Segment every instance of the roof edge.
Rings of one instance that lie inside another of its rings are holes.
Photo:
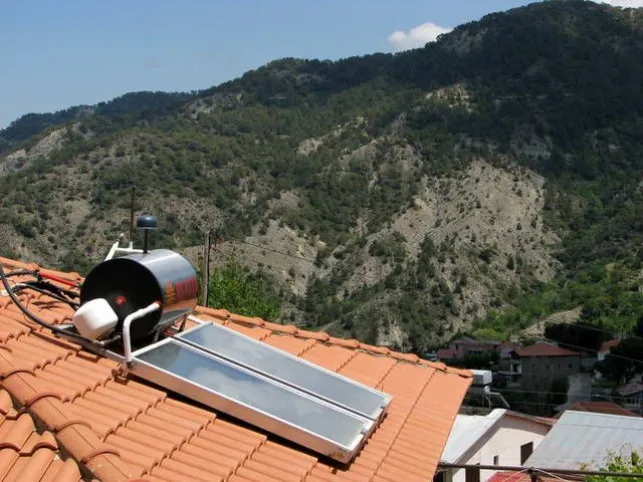
[[[231,322],[251,327],[261,327],[276,333],[288,334],[299,338],[312,339],[322,342],[343,347],[362,350],[375,355],[384,355],[402,361],[423,365],[448,374],[452,374],[467,378],[473,378],[473,373],[469,370],[450,367],[443,363],[426,360],[415,354],[398,352],[383,346],[370,345],[355,339],[347,339],[332,337],[327,333],[307,330],[303,330],[293,325],[285,325],[267,321],[257,317],[250,317],[236,314],[223,309],[218,309],[201,306],[197,306],[194,311],[195,314],[200,314],[212,317],[223,322]],[[25,269],[49,273],[73,281],[79,282],[84,279],[78,272],[65,272],[42,268],[36,263],[28,263],[7,258],[0,256],[0,264],[11,266],[14,269]]]
[[[449,463],[458,463],[466,457],[469,454],[476,444],[498,426],[502,419],[509,416],[537,423],[551,428],[551,427],[555,425],[556,421],[528,415],[505,409],[496,409],[482,417],[492,421],[489,425],[472,443],[459,457],[454,460],[440,459],[441,461]],[[490,414],[498,414],[494,417],[490,417]],[[461,415],[465,417],[469,415]]]
[[[505,414],[507,416],[513,416],[513,417],[531,421],[539,424],[544,425],[551,427],[556,424],[556,420],[543,417],[539,417],[521,413],[522,412],[517,412],[512,410],[508,410]]]

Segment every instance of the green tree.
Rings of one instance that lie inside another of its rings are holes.
[[[559,324],[547,324],[545,331],[545,337],[558,342],[564,346],[567,345],[583,348],[589,351],[597,351],[603,342],[611,339],[610,334],[595,327],[582,323],[573,323],[569,324],[561,323]]]
[[[247,316],[257,316],[269,320],[276,320],[280,314],[280,304],[273,290],[267,277],[261,272],[255,273],[240,265],[233,257],[223,266],[216,269],[209,281],[208,292],[208,306],[218,308],[222,308],[234,313]]]
[[[569,388],[569,382],[567,377],[560,377],[553,380],[551,385],[548,403],[551,405],[558,405],[563,404],[567,402],[567,392]]]
[[[609,353],[602,362],[597,364],[597,369],[607,378],[620,384],[627,383],[638,374],[643,373],[643,339],[636,337],[623,339],[617,346],[611,348]]]
[[[611,453],[609,454],[607,463],[599,471],[618,473],[642,474],[640,478],[631,478],[607,476],[588,476],[586,479],[587,482],[626,482],[639,481],[643,480],[643,459],[638,453],[633,451],[628,456]]]

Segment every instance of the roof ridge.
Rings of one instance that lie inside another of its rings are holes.
[[[84,278],[77,272],[69,272],[56,270],[42,267],[36,263],[29,263],[8,258],[0,256],[0,264],[10,266],[14,269],[22,269],[47,273],[70,280],[76,281],[80,281]]]
[[[229,312],[225,309],[217,309],[198,305],[194,310],[195,315],[201,313],[215,318],[225,322],[232,322],[237,324],[261,327],[275,333],[286,334],[300,338],[314,339],[332,345],[361,350],[376,355],[384,355],[399,360],[416,364],[420,364],[439,371],[458,375],[465,378],[473,378],[471,370],[450,367],[443,363],[422,359],[417,354],[398,352],[387,347],[367,344],[355,339],[348,339],[333,337],[322,331],[304,330],[292,325],[288,325],[271,322],[258,317],[250,317]],[[37,263],[28,263],[7,258],[0,256],[0,264],[10,265],[15,269],[27,269],[35,271],[42,271],[76,281],[82,281],[83,277],[78,272],[66,272],[42,268]]]
[[[397,352],[387,347],[367,344],[355,339],[347,339],[331,337],[328,333],[301,329],[293,325],[285,325],[267,321],[258,317],[249,317],[232,313],[224,309],[217,309],[198,305],[194,310],[197,315],[202,314],[226,322],[263,328],[275,333],[287,334],[295,337],[315,340],[332,345],[362,350],[371,354],[388,356],[395,359],[415,364],[420,364],[448,374],[456,374],[465,378],[473,378],[473,373],[469,370],[450,367],[443,363],[422,359],[417,354]]]

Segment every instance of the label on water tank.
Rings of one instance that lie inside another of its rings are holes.
[[[183,280],[172,283],[173,282],[166,282],[164,290],[165,305],[172,305],[180,301],[193,299],[198,296],[198,281],[192,277]]]

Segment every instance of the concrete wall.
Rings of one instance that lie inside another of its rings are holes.
[[[521,359],[522,371],[521,384],[524,389],[533,389],[541,391],[549,391],[551,387],[552,382],[557,378],[567,377],[581,372],[580,364],[581,364],[580,356],[556,356],[554,357],[525,357]]]
[[[588,400],[592,400],[592,378],[590,373],[576,373],[578,374],[568,376],[569,386],[567,394],[567,403],[571,403],[579,401]]]

